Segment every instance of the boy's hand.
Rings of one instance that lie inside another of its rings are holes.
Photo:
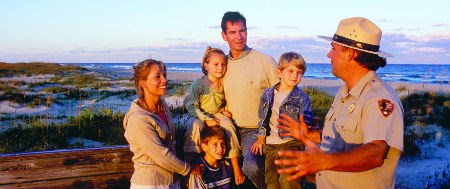
[[[255,142],[251,147],[251,152],[254,154],[259,155],[263,155],[263,147],[265,144],[265,136],[263,135],[259,136],[258,136],[257,142],[256,140]]]
[[[208,126],[220,126],[220,120],[216,118],[211,119],[213,120],[205,120],[205,124]]]

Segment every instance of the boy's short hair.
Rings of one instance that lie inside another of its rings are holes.
[[[302,74],[304,74],[306,70],[306,63],[302,56],[300,54],[293,52],[288,52],[281,55],[278,60],[278,69],[282,71],[284,69],[289,65],[293,65],[302,70],[303,71]]]
[[[207,144],[211,138],[212,139],[214,137],[218,138],[218,139],[226,141],[226,136],[225,131],[222,127],[218,126],[214,126],[210,127],[211,126],[207,126],[203,128],[200,134],[200,139],[201,143],[203,143]]]

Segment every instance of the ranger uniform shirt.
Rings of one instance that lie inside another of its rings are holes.
[[[401,102],[396,93],[389,85],[382,81],[374,71],[370,71],[349,91],[347,86],[342,86],[335,98],[331,107],[326,116],[324,126],[322,140],[320,147],[324,152],[329,153],[344,152],[375,140],[384,140],[390,147],[388,154],[382,166],[362,172],[355,172],[321,171],[316,174],[317,188],[393,188],[395,181],[395,172],[403,146],[403,108]]]

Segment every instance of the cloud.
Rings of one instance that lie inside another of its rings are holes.
[[[186,42],[191,41],[191,39],[183,38],[180,37],[176,38],[165,38],[165,40],[171,42],[169,41],[182,42]]]
[[[212,29],[221,29],[221,26],[219,25],[215,25],[213,26],[207,26],[207,28]]]
[[[434,24],[430,26],[432,27],[446,27],[449,25],[445,23],[437,23],[439,24]]]
[[[447,58],[450,53],[450,33],[442,33],[440,34],[429,35],[423,36],[409,36],[402,34],[389,34],[383,35],[381,49],[382,49],[395,55],[395,57],[391,59],[398,63],[434,63],[443,64],[441,63],[449,64],[450,60]]]
[[[115,48],[109,47],[93,49],[91,46],[81,46],[67,50],[53,50],[49,52],[42,51],[38,52],[34,51],[28,51],[20,54],[2,53],[2,57],[1,61],[9,62],[30,61],[72,62],[137,62],[145,58],[153,58],[161,60],[165,62],[200,62],[201,57],[207,45],[223,49],[227,53],[229,48],[226,42],[220,41],[215,42],[203,41],[192,41],[182,38],[171,38],[172,41],[180,41],[177,43],[168,43],[162,46],[155,46],[150,44],[146,46],[130,46],[122,48]],[[437,34],[420,36],[413,36],[395,33],[383,35],[381,43],[381,50],[388,52],[396,56],[388,59],[388,63],[425,63],[450,64],[450,32]],[[330,43],[314,36],[300,37],[281,36],[257,38],[249,36],[248,41],[248,45],[252,48],[270,55],[276,60],[283,53],[291,51],[300,53],[308,63],[328,63],[327,53],[330,49]]]
[[[261,29],[259,27],[255,26],[247,26],[247,29],[254,30]]]
[[[295,26],[281,25],[283,26],[278,26],[275,28],[282,29],[299,29],[299,27]]]

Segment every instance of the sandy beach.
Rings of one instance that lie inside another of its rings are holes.
[[[443,93],[450,94],[450,84],[429,84],[417,83],[395,82],[388,82],[394,89],[398,91],[400,96],[406,95],[417,92],[426,91],[438,93]],[[320,89],[328,92],[332,97],[336,94],[340,86],[341,86],[345,83],[341,80],[315,79],[307,78],[303,78],[299,85],[301,87],[316,87]],[[169,80],[193,80],[202,76],[204,73],[182,72],[169,72],[167,76]]]

